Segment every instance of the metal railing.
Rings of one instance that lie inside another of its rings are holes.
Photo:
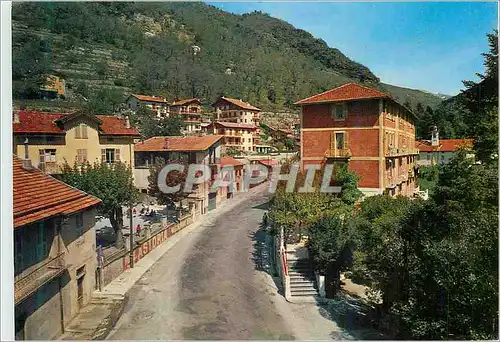
[[[35,291],[48,281],[61,273],[66,268],[64,257],[64,252],[54,257],[46,260],[37,267],[27,274],[22,274],[15,277],[15,302],[17,303]]]
[[[331,149],[327,150],[325,154],[327,158],[348,158],[352,156],[352,154],[349,148],[344,148],[346,149]]]

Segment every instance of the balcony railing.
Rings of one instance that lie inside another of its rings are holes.
[[[201,112],[197,111],[189,110],[180,110],[181,115],[182,114],[186,114],[201,115]]]
[[[46,260],[34,270],[27,274],[22,274],[15,277],[15,302],[16,304],[33,293],[45,283],[61,274],[66,268],[66,266],[63,252],[55,257]]]
[[[346,149],[330,149],[326,151],[325,156],[328,158],[340,158],[342,159],[349,158],[352,156],[351,152],[349,148],[344,148]]]

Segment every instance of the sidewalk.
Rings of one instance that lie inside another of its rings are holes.
[[[199,217],[195,222],[181,230],[172,236],[160,246],[157,247],[145,256],[132,268],[127,270],[104,287],[102,291],[94,291],[92,299],[67,326],[64,333],[57,339],[64,340],[101,340],[105,339],[122,314],[127,301],[127,295],[129,291],[134,285],[159,259],[179,242],[182,238],[200,228],[207,221],[228,211],[246,199],[251,195],[267,189],[267,182],[251,189],[246,193],[240,193],[233,198],[222,202],[220,206],[205,215]]]

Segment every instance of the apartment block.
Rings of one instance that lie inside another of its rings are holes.
[[[360,179],[358,186],[366,195],[382,194],[412,196],[415,190],[415,162],[418,151],[415,147],[415,115],[407,108],[399,103],[389,95],[378,90],[352,83],[348,83],[341,86],[296,102],[301,108],[301,131],[300,144],[302,169],[308,164],[331,163],[347,163],[350,170],[355,172]]]

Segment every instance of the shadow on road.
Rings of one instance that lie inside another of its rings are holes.
[[[250,235],[253,242],[252,259],[256,270],[265,272],[271,276],[275,284],[278,289],[280,294],[282,294],[282,286],[281,281],[279,277],[273,264],[272,257],[272,246],[270,243],[271,237],[268,232],[263,222],[261,220],[258,230]]]
[[[342,339],[384,340],[391,339],[377,329],[377,323],[379,320],[376,310],[362,299],[358,297],[355,297],[342,293],[335,299],[329,299],[326,303],[318,301],[318,309],[321,315],[326,318],[335,322],[343,331],[340,337]],[[338,332],[332,332],[331,338],[339,338]]]

